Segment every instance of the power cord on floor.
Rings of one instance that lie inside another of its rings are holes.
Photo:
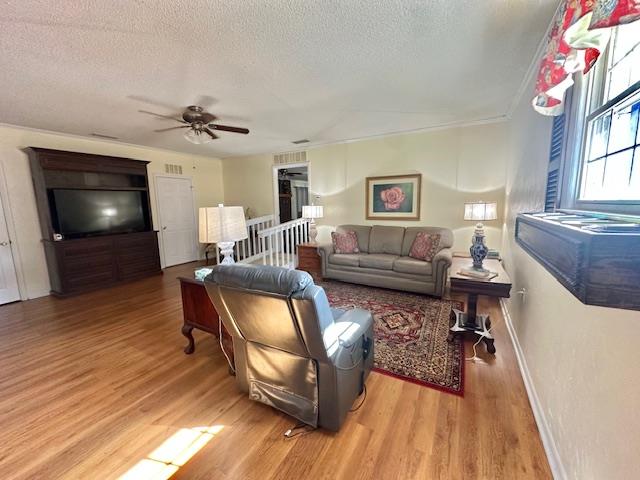
[[[490,333],[491,329],[491,327],[485,332],[479,333],[480,337],[474,344],[472,348],[473,348],[473,350],[474,356],[465,358],[466,361],[471,361],[475,362],[477,360],[481,358],[477,356],[477,352],[476,348],[479,343],[481,343],[484,338]]]
[[[288,430],[284,433],[284,438],[289,439],[301,435],[309,433],[315,430],[315,428],[302,422],[299,422],[293,427]]]
[[[362,406],[365,402],[367,394],[366,383],[363,387],[363,396],[361,401],[358,405],[358,406],[348,411],[353,412],[354,412],[361,408]]]

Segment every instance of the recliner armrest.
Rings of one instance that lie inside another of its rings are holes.
[[[346,328],[344,332],[340,337],[340,345],[349,347],[373,325],[373,318],[371,313],[367,310],[355,308],[347,311],[335,321],[335,325],[347,323],[351,325]]]
[[[323,341],[329,358],[336,359],[340,357],[340,353],[343,349],[347,350],[352,348],[354,344],[358,342],[366,332],[371,330],[373,325],[373,318],[370,312],[362,309],[353,309],[346,312],[342,315],[331,325],[326,328],[323,333]]]

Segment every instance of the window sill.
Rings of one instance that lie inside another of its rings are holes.
[[[551,213],[519,214],[516,220],[515,238],[518,244],[542,265],[564,286],[584,304],[628,309],[640,310],[640,225],[626,222],[612,222],[602,219],[591,219],[582,212],[574,214]],[[614,231],[597,231],[606,225]],[[619,233],[619,229],[627,233]]]

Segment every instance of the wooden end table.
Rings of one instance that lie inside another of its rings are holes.
[[[216,338],[219,337],[220,321],[219,316],[212,303],[205,288],[204,282],[194,278],[184,277],[178,277],[180,284],[182,296],[183,312],[184,321],[181,332],[188,339],[188,344],[184,349],[185,354],[192,354],[195,350],[195,342],[191,332],[195,328],[213,334]],[[227,354],[233,363],[233,346],[232,339],[223,324],[222,327],[222,343]]]
[[[321,280],[322,273],[321,266],[321,259],[318,250],[318,244],[313,242],[310,242],[297,245],[298,251],[298,262],[297,269],[306,271],[312,275],[315,280]]]
[[[454,335],[465,332],[471,332],[477,335],[481,335],[489,353],[494,354],[496,351],[493,337],[490,332],[491,322],[488,314],[478,314],[477,309],[478,295],[509,298],[512,284],[510,278],[503,268],[499,260],[491,259],[485,259],[483,263],[484,268],[498,274],[497,276],[488,280],[474,278],[459,274],[462,269],[471,268],[473,263],[471,258],[459,257],[453,257],[450,269],[451,293],[467,293],[467,301],[466,312],[455,309],[451,312],[455,319],[455,323],[450,329],[449,340],[453,339]]]

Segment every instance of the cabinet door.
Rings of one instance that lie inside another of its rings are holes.
[[[118,280],[128,280],[160,272],[160,264],[156,232],[145,232],[143,233],[132,234],[116,238],[115,246],[118,276]]]
[[[58,242],[52,242],[58,253],[63,289],[63,294],[74,293],[97,288],[117,282],[117,275],[113,248],[115,243],[111,237],[91,238]]]

